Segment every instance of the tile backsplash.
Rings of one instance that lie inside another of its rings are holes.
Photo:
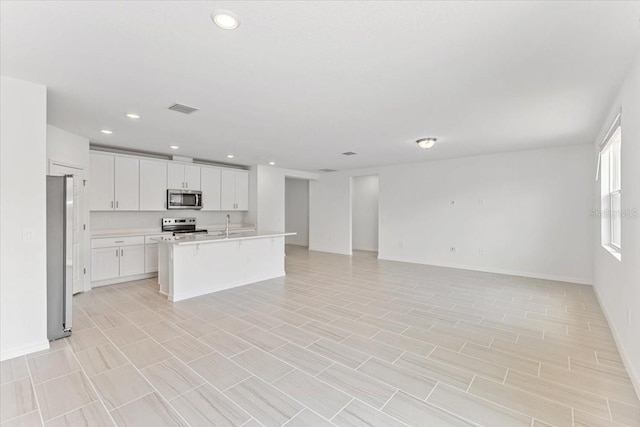
[[[246,212],[216,212],[188,210],[174,210],[172,211],[143,212],[137,211],[126,211],[110,212],[96,211],[90,212],[90,229],[93,231],[98,230],[121,229],[132,229],[139,228],[143,229],[156,228],[160,229],[161,225],[161,219],[167,217],[195,217],[199,226],[225,224],[225,219],[227,214],[231,214],[231,223],[236,224],[244,223]]]

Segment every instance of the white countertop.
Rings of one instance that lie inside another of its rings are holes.
[[[161,228],[156,227],[152,228],[123,229],[103,230],[91,230],[91,238],[98,238],[134,236],[164,235],[171,236],[172,232],[162,232]],[[255,231],[255,225],[241,224],[232,224],[229,229],[235,232],[242,231]],[[225,230],[225,224],[215,224],[217,225],[199,226],[197,228],[215,232]]]
[[[208,243],[216,243],[241,240],[255,239],[295,235],[298,233],[292,232],[279,232],[258,230],[254,231],[239,231],[229,230],[233,233],[228,237],[221,236],[217,233],[213,234],[202,234],[183,236],[164,236],[150,239],[163,243],[178,245],[186,245]]]

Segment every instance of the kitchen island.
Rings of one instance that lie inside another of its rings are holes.
[[[257,230],[233,233],[227,236],[223,234],[212,234],[181,236],[163,236],[156,239],[159,243],[158,262],[158,280],[161,293],[166,294],[171,301],[178,301],[218,291],[269,279],[284,276],[284,253],[285,237],[297,233],[277,232]]]

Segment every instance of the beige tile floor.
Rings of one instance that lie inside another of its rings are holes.
[[[357,253],[352,257],[312,252],[296,247],[287,247],[287,277],[276,279],[172,304],[159,294],[153,279],[100,288],[74,297],[74,332],[71,338],[54,342],[50,350],[1,363],[1,422],[3,426],[121,425],[126,426],[201,425],[224,426],[500,426],[640,426],[640,406],[591,287],[565,283],[377,260],[373,253]]]

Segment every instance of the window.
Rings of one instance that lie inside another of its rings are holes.
[[[620,260],[621,246],[621,230],[623,213],[621,207],[621,131],[620,118],[618,117],[607,136],[601,150],[601,157],[600,161],[601,169],[601,240],[602,246],[609,250],[615,256]]]

